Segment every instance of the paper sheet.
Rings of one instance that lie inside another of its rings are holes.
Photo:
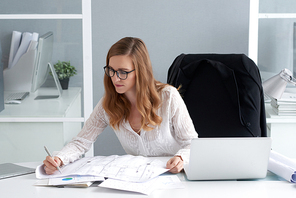
[[[181,182],[177,175],[172,175],[170,176],[159,176],[155,178],[145,182],[132,182],[124,181],[113,179],[108,179],[100,184],[99,187],[110,188],[114,189],[140,193],[148,195],[155,190],[164,189],[171,189],[184,188],[184,186]]]
[[[48,185],[58,186],[59,185],[65,185],[77,183],[80,183],[92,181],[92,182],[97,181],[104,181],[104,177],[88,176],[72,176],[70,177],[54,178],[48,179]]]
[[[278,153],[274,151],[271,151],[270,154],[268,168],[268,170],[281,177],[290,182],[295,183],[296,183],[296,162],[285,156]]]
[[[121,156],[113,155],[111,156],[97,156],[89,158],[87,157],[79,160],[66,166],[61,168],[62,174],[57,171],[52,175],[47,175],[44,171],[43,165],[37,167],[36,172],[36,176],[38,179],[51,178],[55,178],[73,176],[78,176],[76,175],[85,176],[98,176],[111,178],[120,180],[137,182],[141,182],[149,180],[169,170],[165,168],[165,163],[159,160],[146,157],[138,156],[127,155]]]
[[[49,179],[41,179],[43,180],[39,180],[33,185],[37,186],[48,187],[55,187],[60,186],[67,187],[65,186],[70,187],[79,187],[84,188],[88,187],[93,184],[93,181],[80,182],[76,183],[69,184],[57,185],[50,185]]]

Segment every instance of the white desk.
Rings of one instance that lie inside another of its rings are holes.
[[[64,90],[61,98],[56,99],[34,100],[35,97],[40,94],[54,94],[58,90],[52,90],[49,88],[45,88],[36,93],[32,93],[19,104],[5,104],[5,109],[0,114],[0,163],[9,162],[19,162],[38,161],[43,160],[46,154],[43,148],[45,145],[52,151],[59,150],[81,130],[81,114],[81,88],[69,88],[68,90]],[[6,92],[5,95],[10,93]],[[76,118],[79,121],[75,121]]]
[[[178,198],[205,197],[209,198],[213,197],[230,198],[234,197],[247,198],[255,197],[266,198],[291,197],[295,197],[296,188],[295,184],[284,181],[280,181],[277,176],[270,173],[266,179],[251,181],[253,180],[245,181],[187,181],[184,173],[177,174],[185,186],[185,189],[159,190],[154,191],[148,196],[141,194],[98,187],[80,188],[67,188],[45,187],[38,187],[34,186],[36,179],[35,174],[28,175],[11,178],[0,180],[0,194],[2,198],[11,197],[40,197],[44,198],[61,197],[82,198],[83,197],[92,198],[92,197],[96,198],[100,197],[107,198],[128,198],[135,197],[172,198]],[[41,163],[23,163],[23,165],[34,168]]]

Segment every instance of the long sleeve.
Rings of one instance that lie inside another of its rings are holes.
[[[108,118],[102,106],[102,99],[101,99],[88,119],[79,134],[75,137],[59,152],[55,155],[58,157],[62,160],[64,165],[65,165],[78,159],[91,148],[92,145],[96,140],[99,134],[101,134],[103,130],[107,127],[108,123]]]
[[[140,135],[133,131],[128,121],[125,120],[120,124],[118,129],[113,129],[121,144],[127,154],[147,156],[165,156],[180,155],[186,164],[189,159],[190,147],[191,139],[196,138],[197,134],[184,102],[179,93],[174,87],[168,86],[162,90],[162,97],[163,103],[161,107],[158,111],[158,113],[162,118],[162,123],[150,131],[141,130]],[[95,142],[99,134],[105,129],[109,122],[109,117],[102,107],[101,100],[95,108],[89,119],[86,122],[81,132],[56,155],[62,160],[65,165],[78,159],[86,152],[90,149],[91,145]]]
[[[173,134],[177,142],[180,144],[181,148],[175,155],[177,155],[181,156],[184,162],[188,163],[189,160],[190,150],[191,139],[199,137],[195,129],[191,118],[189,114],[186,106],[178,91],[176,89],[172,89],[171,100],[171,122],[173,130]]]

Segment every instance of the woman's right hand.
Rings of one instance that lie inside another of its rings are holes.
[[[55,157],[53,158],[49,156],[48,155],[44,161],[43,160],[44,165],[44,169],[46,173],[46,174],[50,175],[54,173],[56,170],[57,172],[57,165],[59,168],[62,164],[62,162],[60,158],[59,157]]]

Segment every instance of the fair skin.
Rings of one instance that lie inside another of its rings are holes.
[[[126,80],[122,80],[115,74],[111,79],[117,93],[124,94],[131,104],[131,112],[128,120],[132,128],[136,133],[140,135],[141,121],[141,116],[139,112],[136,107],[136,72],[130,72]],[[109,66],[115,71],[122,70],[127,72],[132,71],[134,68],[135,70],[132,60],[129,56],[123,55],[117,55],[119,56],[114,56],[110,58],[109,62]],[[46,174],[53,174],[57,170],[56,166],[62,166],[62,161],[57,157],[52,158],[47,156],[43,163],[44,163],[45,167]],[[170,172],[175,173],[179,173],[183,168],[183,161],[181,156],[174,156],[173,158],[169,159],[166,165],[166,169],[170,169]]]

